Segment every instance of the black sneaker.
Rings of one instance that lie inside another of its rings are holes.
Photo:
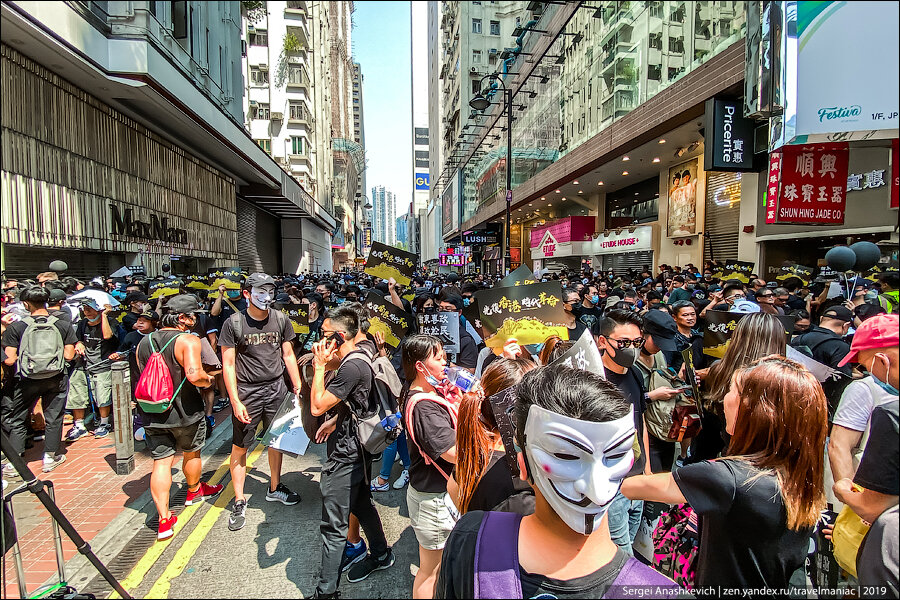
[[[352,567],[348,573],[347,578],[349,582],[358,582],[364,580],[373,572],[386,569],[392,566],[395,560],[394,553],[390,547],[385,554],[380,558],[376,558],[371,553],[367,555],[365,559]]]
[[[283,483],[279,483],[274,491],[268,490],[266,496],[266,500],[272,502],[280,502],[288,506],[295,505],[301,501],[300,495],[292,491],[288,488]]]
[[[245,515],[247,503],[246,500],[242,500],[238,501],[236,500],[233,505],[233,509],[229,518],[228,527],[229,531],[238,531],[244,527],[246,520]]]
[[[230,405],[230,399],[223,397],[216,400],[213,406],[213,412],[217,413],[221,411],[225,408]]]

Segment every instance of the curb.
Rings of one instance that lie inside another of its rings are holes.
[[[102,563],[107,564],[127,547],[137,533],[146,528],[147,515],[144,511],[149,505],[152,511],[153,499],[149,488],[132,502],[89,542],[91,549]],[[78,553],[66,563],[67,583],[78,590],[85,588],[95,579],[101,576],[84,555]],[[216,427],[212,436],[208,438],[201,452],[202,469],[205,471],[210,460],[223,445],[230,443],[232,433],[231,420],[227,419]],[[185,479],[181,470],[172,478],[173,488],[184,483]],[[58,582],[57,575],[52,575],[43,585],[53,585]]]

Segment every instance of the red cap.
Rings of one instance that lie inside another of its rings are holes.
[[[900,345],[900,315],[894,314],[879,314],[864,321],[855,332],[850,351],[837,365],[841,367],[854,360],[858,353],[864,350],[894,347]]]

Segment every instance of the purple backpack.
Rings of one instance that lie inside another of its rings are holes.
[[[522,515],[514,513],[485,512],[483,521],[477,536],[474,567],[474,598],[487,599],[522,598],[523,596],[519,574],[518,535]],[[658,587],[658,594],[642,597],[657,598],[672,598],[671,590],[678,589],[678,585],[671,580],[630,556],[604,597],[622,597],[621,588],[627,586]]]

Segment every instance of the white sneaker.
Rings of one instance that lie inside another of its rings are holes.
[[[406,469],[404,469],[398,478],[394,483],[392,487],[397,490],[401,489],[407,485],[409,481],[409,471]]]

